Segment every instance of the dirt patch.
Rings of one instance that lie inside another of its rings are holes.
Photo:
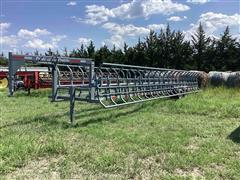
[[[166,158],[166,154],[162,153],[160,153],[160,154],[143,158],[138,158],[133,156],[129,157],[128,158],[128,162],[130,162],[128,166],[128,171],[125,173],[127,178],[130,179],[143,179],[147,180],[154,179],[161,179],[161,176],[166,175],[167,173],[163,168],[164,162]]]
[[[236,155],[236,157],[240,157],[240,151],[236,151],[234,152]]]
[[[163,153],[161,153],[161,154],[153,156],[152,156],[142,159],[139,160],[143,166],[144,169],[151,169],[151,167],[158,166],[156,167],[161,167],[163,164],[166,158],[166,155]]]
[[[185,169],[177,168],[174,173],[175,174],[178,176],[185,177],[190,177],[194,179],[197,178],[204,178],[204,174],[202,170],[199,168],[195,167],[190,169]]]
[[[212,163],[210,166],[211,169],[217,171],[223,171],[225,168],[223,164],[220,164]]]
[[[39,158],[33,161],[31,161],[23,167],[16,170],[11,173],[7,174],[5,178],[8,180],[17,179],[40,179],[38,180],[45,179],[58,180],[63,178],[60,176],[59,163],[63,160],[63,156],[59,158]],[[124,177],[118,174],[98,173],[94,173],[83,168],[79,167],[75,164],[73,162],[72,167],[72,173],[68,175],[67,179],[119,179],[124,179]]]
[[[102,180],[100,179],[104,180],[109,179],[109,180],[114,179],[125,179],[124,177],[118,174],[114,174],[100,173],[95,174],[86,170],[86,169],[79,168],[76,173],[69,178],[70,179],[97,179]]]
[[[38,158],[38,159],[31,161],[24,166],[24,167],[16,169],[16,170],[6,175],[6,179],[47,179],[45,178],[52,179],[60,179],[60,175],[57,170],[56,171],[53,167],[58,163],[61,158]]]
[[[194,138],[190,138],[188,145],[186,147],[187,150],[191,152],[194,152],[199,149],[199,147],[197,141],[198,138],[196,137],[192,137]]]
[[[191,152],[194,152],[200,148],[195,144],[190,144],[185,148]]]

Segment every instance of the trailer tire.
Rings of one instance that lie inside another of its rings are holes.
[[[8,87],[8,79],[6,78],[2,78],[4,79],[0,79],[0,89],[4,89]]]

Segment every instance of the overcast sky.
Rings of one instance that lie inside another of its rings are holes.
[[[1,19],[0,24],[1,36],[0,40],[1,50],[5,53],[9,51],[15,51],[32,52],[35,50],[43,51],[49,48],[61,50],[65,47],[69,49],[76,48],[82,44],[88,44],[90,40],[93,40],[97,48],[104,44],[111,46],[115,43],[116,47],[122,48],[124,41],[131,45],[137,42],[138,37],[142,38],[148,34],[151,28],[158,32],[161,28],[165,28],[168,22],[172,29],[184,31],[186,38],[191,37],[199,23],[202,22],[206,32],[210,36],[218,37],[223,31],[227,25],[230,26],[231,32],[234,36],[240,38],[240,0],[145,0],[134,0],[130,1],[116,0],[82,0],[78,1],[48,0],[1,0]]]

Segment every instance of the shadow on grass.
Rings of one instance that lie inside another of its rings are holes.
[[[113,123],[114,122],[118,119],[117,118],[124,116],[128,116],[135,113],[139,111],[144,107],[142,106],[138,106],[140,107],[135,107],[135,108],[129,111],[123,112],[119,112],[108,115],[110,116],[104,117],[100,117],[88,119],[88,120],[83,122],[79,124],[76,124],[76,126],[85,127],[89,125],[89,124],[100,123],[103,121],[108,121]]]
[[[59,113],[59,115],[43,116],[37,116],[33,118],[31,117],[32,118],[28,118],[30,119],[26,121],[25,119],[23,120],[21,120],[11,123],[0,126],[0,130],[6,128],[15,126],[19,126],[26,125],[36,122],[44,122],[49,121],[47,122],[51,124],[52,122],[53,124],[53,120],[48,121],[50,120],[48,119],[56,119],[61,117],[65,115],[64,114],[60,115]]]
[[[240,142],[240,126],[234,130],[228,137],[230,139],[234,142],[239,144]]]
[[[11,123],[1,126],[0,125],[0,130],[5,128],[17,126],[21,126],[31,124],[36,122],[41,123],[45,126],[51,126],[60,127],[64,129],[71,128],[81,127],[85,127],[91,124],[98,123],[100,123],[104,121],[114,122],[120,117],[124,116],[128,116],[139,111],[146,106],[140,105],[142,106],[135,106],[133,109],[128,107],[122,108],[120,108],[120,111],[113,110],[110,114],[106,116],[107,111],[108,112],[112,110],[108,109],[105,109],[101,107],[91,107],[84,109],[81,111],[75,111],[75,116],[76,124],[72,125],[69,122],[68,115],[69,117],[69,112],[55,114],[42,115],[38,115],[34,117],[32,117],[26,118],[30,120],[23,119],[12,123]],[[66,121],[58,120],[64,116],[65,117],[66,117]],[[84,120],[83,122],[79,122],[78,120]],[[95,117],[93,117],[97,115],[99,116]]]
[[[13,96],[10,96],[10,98],[14,98],[25,97],[23,98],[32,97],[46,97],[51,94],[51,89],[47,88],[46,89],[34,90],[30,92],[30,94],[28,94],[28,92],[25,90],[19,90],[15,92]]]

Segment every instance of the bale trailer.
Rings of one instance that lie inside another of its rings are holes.
[[[14,86],[16,79],[16,72],[26,63],[33,63],[46,65],[51,72],[51,87],[52,89],[50,98],[52,102],[57,102],[65,100],[68,100],[70,104],[69,114],[71,123],[74,123],[74,111],[75,101],[83,101],[99,103],[106,108],[110,108],[162,98],[175,97],[180,97],[184,95],[201,91],[198,82],[199,73],[197,72],[181,70],[158,68],[109,63],[103,63],[99,66],[95,66],[94,60],[86,58],[74,58],[58,56],[44,56],[22,55],[17,55],[10,52],[9,55],[9,73],[8,77],[9,85],[9,96],[13,96],[15,90]]]

